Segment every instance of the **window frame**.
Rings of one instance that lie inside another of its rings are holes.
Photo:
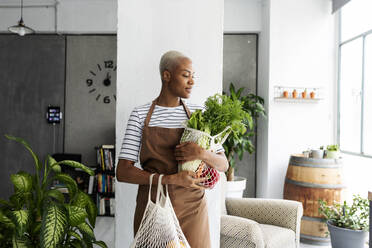
[[[342,9],[338,16],[338,58],[337,65],[338,63],[337,82],[337,142],[340,146],[340,112],[341,80],[341,47],[346,44],[351,42],[357,39],[362,38],[362,66],[361,71],[362,69],[361,96],[361,121],[360,144],[359,148],[360,152],[353,152],[340,149],[342,153],[359,156],[361,157],[372,158],[372,154],[365,154],[364,151],[364,98],[365,94],[364,90],[365,82],[365,41],[367,36],[372,34],[372,29],[366,31],[344,41],[341,40],[342,20]]]

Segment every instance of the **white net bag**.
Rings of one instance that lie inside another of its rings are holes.
[[[165,195],[161,183],[161,179],[164,175],[159,175],[156,198],[156,202],[155,203],[151,201],[151,192],[152,182],[154,174],[150,175],[150,181],[148,201],[140,226],[133,242],[130,247],[133,248],[190,248],[190,247],[183,233],[171,203],[168,192],[168,187],[166,184],[166,193]]]
[[[185,122],[185,128],[181,138],[180,143],[187,142],[193,142],[205,149],[213,152],[226,141],[231,131],[227,131],[231,128],[228,125],[223,131],[216,135],[212,136],[205,132],[195,129],[187,127]],[[205,177],[209,180],[200,184],[212,189],[219,179],[219,174],[217,170],[208,166],[201,160],[194,160],[192,161],[188,161],[178,165],[179,171],[184,171],[184,170],[196,172],[198,177]]]

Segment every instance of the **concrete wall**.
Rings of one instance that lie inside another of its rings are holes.
[[[222,92],[223,13],[223,0],[207,0],[203,1],[193,0],[183,0],[179,1],[167,0],[156,1],[134,0],[124,0],[119,2],[118,43],[118,74],[117,97],[116,142],[117,147],[121,146],[128,118],[132,110],[135,106],[149,102],[159,95],[161,85],[158,68],[160,58],[163,53],[172,49],[180,50],[192,58],[198,79],[193,89],[193,93],[189,101],[200,104],[205,101],[206,97],[218,92]],[[116,247],[128,247],[133,238],[132,226],[137,186],[117,182],[116,203]],[[210,222],[212,239],[214,248],[219,247],[219,220],[218,215],[220,210],[218,190],[218,185],[215,191],[208,191],[208,206],[210,214]]]
[[[63,152],[63,134],[64,126],[63,119],[59,125],[48,124],[46,119],[47,105],[58,106],[64,114],[65,66],[65,38],[58,36],[31,36],[21,37],[14,35],[0,35],[0,111],[1,115],[0,122],[0,146],[1,166],[0,185],[1,189],[0,198],[7,199],[14,191],[13,185],[10,180],[10,175],[22,170],[34,174],[35,170],[34,162],[29,152],[20,144],[14,141],[7,140],[3,135],[7,134],[25,139],[43,163],[47,154]]]
[[[23,17],[26,25],[32,28],[38,33],[50,32],[65,33],[116,33],[117,27],[117,0],[32,0],[24,1],[24,12]],[[12,25],[16,25],[19,19],[20,15],[19,1],[7,0],[0,1],[0,32],[8,32],[7,28]]]
[[[115,138],[115,128],[116,102],[115,98],[116,92],[116,35],[88,36],[67,36],[66,73],[66,103],[64,143],[64,149],[66,153],[77,153],[82,154],[82,162],[87,165],[92,166],[97,166],[96,151],[94,148],[103,144],[114,144]],[[106,87],[103,82],[107,76],[108,72],[112,83]],[[105,68],[105,61],[113,60],[112,68]],[[92,86],[87,84],[88,79],[92,79]],[[105,103],[104,99],[108,99]]]

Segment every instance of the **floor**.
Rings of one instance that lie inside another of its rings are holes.
[[[327,246],[312,245],[303,243],[300,243],[300,248],[331,248],[331,245]]]
[[[300,248],[331,248],[331,245],[327,246],[312,245],[303,243],[300,243]],[[368,246],[366,243],[365,248],[368,248]]]

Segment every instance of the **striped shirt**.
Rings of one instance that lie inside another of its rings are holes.
[[[147,103],[147,104],[136,107],[134,109],[131,113],[128,122],[121,149],[119,156],[119,159],[124,159],[136,162],[140,161],[139,160],[139,154],[141,146],[142,131],[144,126],[145,120],[152,103]],[[167,107],[156,105],[150,119],[149,126],[154,126],[166,128],[183,128],[182,122],[188,119],[186,112],[183,107],[183,104],[176,107]],[[189,109],[192,115],[195,110],[199,109],[203,109],[203,106],[198,105],[189,103],[185,103]],[[216,152],[224,152],[223,146],[220,146]]]

